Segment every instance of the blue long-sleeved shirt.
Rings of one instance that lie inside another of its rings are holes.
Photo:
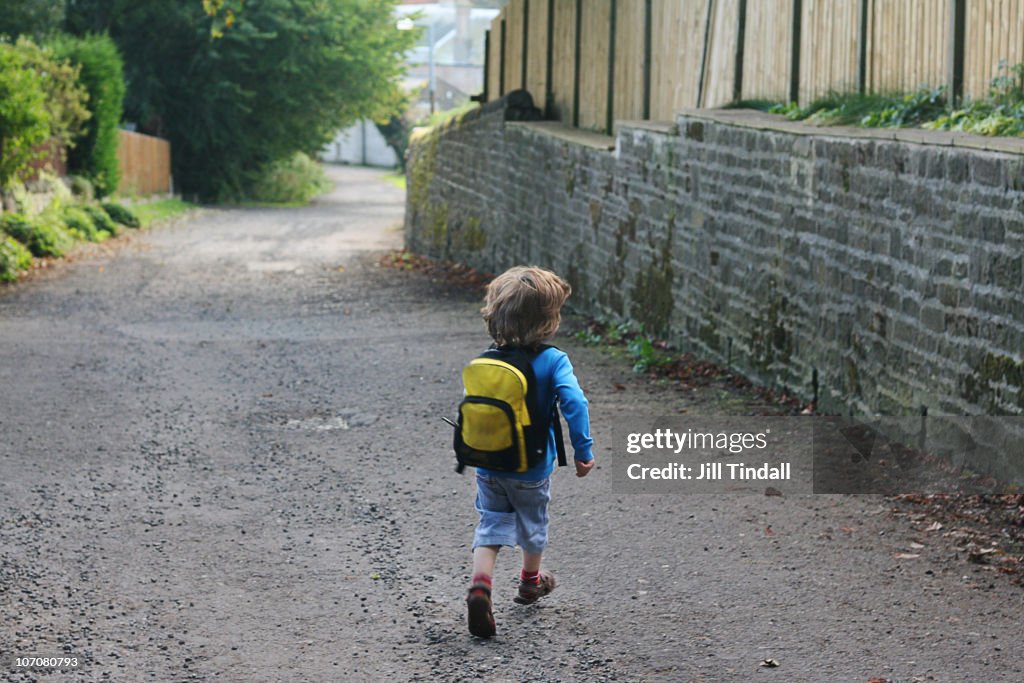
[[[588,407],[588,402],[580,386],[568,357],[562,350],[550,346],[535,356],[532,361],[536,382],[537,401],[542,414],[549,413],[557,396],[561,412],[568,426],[569,438],[573,448],[575,460],[587,462],[593,459]],[[535,466],[523,473],[503,472],[479,468],[480,474],[530,481],[539,481],[551,475],[557,459],[554,424],[548,434],[547,457]]]

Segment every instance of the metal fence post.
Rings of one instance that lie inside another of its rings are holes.
[[[490,30],[486,30],[484,37],[484,66],[482,96],[483,94],[481,104],[489,101],[489,72],[491,63],[490,46]]]
[[[867,90],[868,71],[867,56],[869,4],[870,0],[859,0],[859,21],[857,39],[857,79],[858,93],[865,94]]]
[[[610,0],[609,42],[608,49],[608,64],[605,132],[610,135],[612,133],[614,113],[614,81],[617,22],[617,0]]]
[[[553,76],[554,28],[554,4],[555,0],[547,0],[547,36],[545,77],[544,107],[545,118],[549,119],[553,118],[554,110]]]
[[[950,42],[948,72],[948,78],[951,105],[955,106],[960,104],[963,98],[965,56],[966,0],[952,0],[950,16]]]
[[[523,19],[522,24],[523,28],[522,43],[521,74],[521,88],[527,90],[529,43],[529,10],[530,0],[523,0]]]
[[[572,127],[579,127],[580,76],[581,64],[581,28],[582,0],[576,0],[575,7],[575,34],[574,57],[574,74]]]
[[[702,107],[706,77],[705,78],[711,27],[711,23],[713,12],[714,0],[707,0],[707,8],[705,20],[705,27],[698,85],[697,99],[695,107],[699,108]]]
[[[642,109],[642,119],[646,120],[650,120],[651,92],[652,48],[652,0],[645,0],[644,37],[643,76]]]
[[[802,0],[793,0],[792,7],[792,17],[790,69],[790,75],[789,98],[790,102],[798,102],[799,98],[800,76],[801,44],[802,10]]]
[[[743,76],[743,67],[745,44],[745,31],[747,7],[747,0],[738,0],[737,35],[737,42],[735,54],[736,61],[734,70],[733,101],[738,103],[742,98]]]
[[[504,96],[505,92],[506,43],[506,20],[502,18],[501,22],[500,51],[499,87],[498,97]]]

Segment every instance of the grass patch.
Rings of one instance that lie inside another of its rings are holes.
[[[247,198],[267,206],[303,206],[316,196],[332,189],[334,185],[327,177],[322,164],[303,153],[299,152],[286,159],[276,161],[262,169]]]
[[[292,208],[300,208],[308,206],[308,201],[268,201],[244,200],[236,203],[225,204],[225,206],[244,208],[275,208],[279,209]]]
[[[435,111],[426,121],[417,125],[429,127],[434,127],[447,122],[467,112],[477,108],[479,105],[475,102],[470,101],[458,107],[452,109]]]
[[[387,182],[403,190],[407,189],[406,177],[404,173],[399,172],[395,172],[384,175],[383,179]]]
[[[886,94],[830,93],[803,107],[792,104],[771,106],[767,111],[784,115],[791,120],[804,121],[817,125],[851,125],[874,128],[884,128],[917,126],[942,116],[947,110],[944,98],[944,87],[932,88],[923,88],[909,94]]]
[[[802,121],[818,125],[854,125],[867,128],[887,128],[918,127],[935,130],[961,131],[985,136],[1024,137],[1024,62],[1009,67],[1004,61],[1000,66],[1000,74],[990,82],[989,93],[984,97],[967,103],[959,109],[952,109],[946,100],[945,87],[923,87],[909,94],[883,94],[831,93],[802,108],[795,103],[772,105],[766,109],[764,101],[747,101],[738,103],[734,106],[761,110],[783,115],[791,120]]]
[[[196,208],[196,205],[176,198],[172,198],[141,204],[134,205],[132,208],[144,228],[163,221],[178,217]]]

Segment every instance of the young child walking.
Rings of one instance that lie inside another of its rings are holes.
[[[501,472],[480,468],[476,470],[478,524],[474,535],[472,579],[467,598],[468,628],[473,635],[485,638],[495,635],[496,629],[491,600],[494,567],[501,547],[519,545],[522,551],[522,565],[518,590],[513,600],[520,604],[530,604],[551,593],[555,586],[554,575],[541,569],[542,554],[548,541],[550,481],[557,453],[553,424],[548,435],[546,457],[524,472]],[[532,364],[536,381],[537,403],[542,414],[550,413],[557,399],[567,424],[573,449],[576,476],[585,477],[594,466],[589,425],[588,405],[567,355],[557,348],[541,346],[553,337],[560,324],[560,310],[571,292],[569,284],[552,272],[541,268],[520,266],[510,269],[491,282],[487,289],[482,313],[491,337],[499,348],[518,348],[533,353]]]

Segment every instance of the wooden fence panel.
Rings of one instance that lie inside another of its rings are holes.
[[[793,0],[748,0],[745,28],[741,99],[765,99],[777,101],[786,101],[789,95],[790,79],[790,51],[785,48],[791,44]]]
[[[644,96],[645,0],[617,0],[616,33],[614,76],[614,97],[613,118],[617,120],[638,120],[643,118],[644,110]]]
[[[1001,75],[1007,75],[1007,70],[999,71],[1000,61],[1010,66],[1024,61],[1024,0],[973,0],[967,3],[966,14],[964,68],[964,97],[977,100],[988,93],[991,80]]]
[[[529,12],[527,29],[528,35],[527,80],[524,86],[532,95],[536,106],[544,111],[546,105],[545,100],[547,87],[548,54],[547,50],[548,36],[548,5],[551,0],[529,0]]]
[[[523,53],[522,47],[524,31],[524,6],[525,0],[510,0],[504,11],[506,32],[505,43],[505,93],[523,87],[522,73],[523,61],[526,57]]]
[[[568,125],[572,125],[574,116],[576,22],[576,0],[551,0],[554,4],[554,24],[553,28],[554,40],[552,59],[552,98],[553,102],[552,115],[557,119]]]
[[[121,175],[118,191],[127,194],[140,194],[167,193],[171,192],[171,156],[170,143],[166,140],[121,129],[119,133],[118,156]]]
[[[488,49],[487,67],[488,71],[487,76],[488,90],[487,95],[489,102],[498,99],[503,95],[501,77],[502,54],[501,50],[502,40],[502,16],[500,12],[492,21],[490,25],[490,33]]]
[[[586,0],[582,3],[580,57],[579,108],[579,128],[602,131],[606,130],[607,110],[609,35],[611,0]]]
[[[946,82],[948,69],[950,0],[872,0],[869,10],[868,68],[867,91],[879,93],[912,91],[923,85],[936,86]]]
[[[799,90],[799,102],[805,105],[831,91],[842,92],[856,92],[858,88],[858,43],[860,0],[831,0],[823,2],[805,0],[802,5],[800,83]]]
[[[527,87],[539,107],[546,108],[546,92],[551,91],[550,113],[563,122],[594,130],[605,130],[608,122],[608,61],[612,6],[616,12],[611,114],[614,119],[639,119],[644,111],[646,0],[511,0],[492,23],[488,66],[489,100],[520,87]],[[868,92],[911,92],[919,87],[944,85],[949,78],[951,21],[954,0],[866,0],[867,23],[864,35],[860,36],[861,0],[802,0],[801,9],[799,99],[802,105],[830,91],[853,92],[858,88],[860,41],[864,40],[865,60],[864,85]],[[723,106],[734,99],[740,0],[650,0],[649,114],[652,119],[669,120],[682,108]],[[793,0],[746,0],[741,98],[785,100],[789,97]],[[1024,0],[971,0],[966,3],[964,66],[964,94],[969,98],[984,97],[1002,62],[1011,65],[1024,61]],[[549,66],[547,47],[549,29],[554,40]],[[527,54],[523,53],[524,34],[528,42]]]
[[[717,0],[713,5],[713,12],[704,79],[704,89],[701,107],[720,107],[734,100],[734,88],[738,30],[738,18],[739,0]]]
[[[698,107],[698,96],[706,20],[709,6],[713,0],[695,0],[687,2],[676,0],[652,0],[651,119],[671,121],[679,109]]]

